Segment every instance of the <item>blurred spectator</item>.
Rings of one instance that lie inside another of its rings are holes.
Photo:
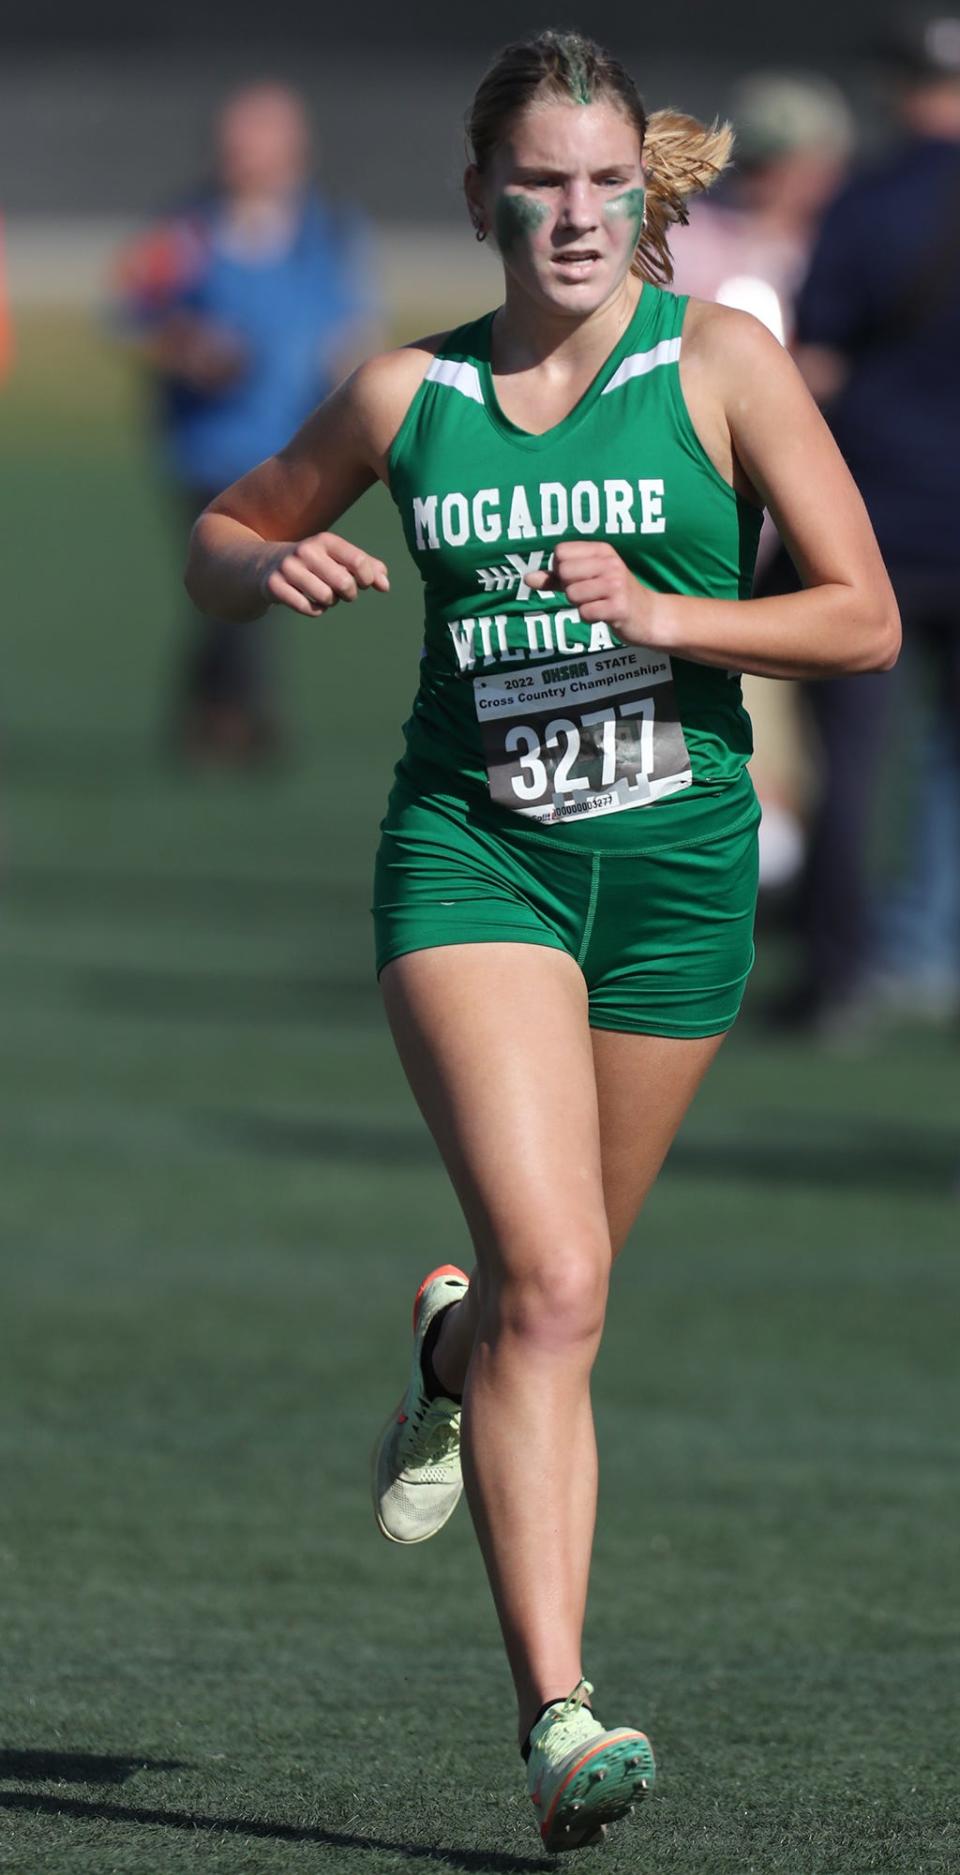
[[[7,284],[3,220],[0,216],[0,382],[8,374],[12,360],[13,336]]]
[[[672,243],[677,290],[753,312],[785,343],[792,339],[795,296],[804,277],[822,213],[840,185],[855,137],[852,115],[840,90],[817,74],[761,72],[744,77],[733,93],[727,109],[736,133],[735,167],[710,196],[692,205],[689,227],[676,230]],[[744,681],[744,694],[754,727],[755,752],[750,769],[763,806],[760,840],[761,903],[794,885],[803,863],[810,785],[810,764],[795,686],[749,676]],[[766,519],[758,559],[758,592],[778,544],[775,527]]]
[[[119,257],[118,284],[123,323],[152,382],[165,468],[175,487],[181,524],[186,529],[212,496],[283,444],[310,410],[373,344],[378,310],[372,284],[369,236],[360,217],[321,201],[310,184],[311,140],[305,108],[298,95],[274,83],[251,86],[228,98],[216,127],[216,183],[134,242]],[[252,761],[275,749],[279,729],[267,621],[231,625],[193,613],[182,663],[174,724],[177,743],[187,756],[216,761]]]
[[[925,735],[927,821],[914,849],[927,875],[912,882],[914,901],[931,905],[930,888],[956,882],[960,858],[956,843],[960,778],[960,532],[956,517],[957,462],[960,457],[960,17],[917,19],[886,47],[902,139],[892,154],[843,190],[825,220],[797,306],[798,357],[813,390],[824,400],[831,425],[867,503],[901,606],[907,656],[922,665],[936,730]],[[877,839],[883,761],[901,733],[905,670],[808,686],[809,701],[819,730],[821,795],[812,831],[802,910],[803,972],[781,1014],[796,1023],[831,1033],[856,1022],[867,991],[872,955],[868,860]],[[897,812],[904,783],[901,765],[887,764],[886,813]],[[919,959],[900,956],[904,971],[913,971]],[[960,975],[960,956],[953,951],[954,980]]]
[[[823,77],[798,74],[756,73],[743,79],[730,98],[729,113],[735,132],[735,166],[710,195],[692,206],[689,226],[674,233],[675,278],[681,291],[753,312],[783,341],[792,337],[794,299],[805,274],[821,215],[841,183],[852,147],[854,122],[841,92]]]
[[[914,761],[905,763],[907,779],[913,783],[907,858],[891,888],[885,892],[878,907],[873,935],[873,965],[869,985],[872,996],[891,1011],[937,1021],[953,1017],[960,1009],[960,747],[946,710],[925,698],[930,731],[910,749]],[[932,674],[920,669],[921,678]]]

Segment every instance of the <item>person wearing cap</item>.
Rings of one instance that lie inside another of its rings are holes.
[[[813,74],[758,72],[742,79],[731,95],[728,114],[735,130],[735,168],[720,183],[714,197],[692,205],[689,224],[675,233],[676,277],[691,294],[753,312],[783,341],[792,336],[794,299],[804,276],[821,215],[843,180],[854,137],[853,117],[841,91],[828,80]]]
[[[820,400],[864,498],[898,596],[908,657],[930,699],[920,754],[923,778],[919,800],[909,781],[909,751],[903,748],[904,693],[901,673],[873,673],[853,687],[844,677],[805,687],[819,733],[819,791],[802,896],[802,969],[778,1015],[793,1025],[831,1034],[858,1025],[870,1007],[877,942],[868,858],[880,834],[880,816],[920,813],[909,840],[916,866],[906,889],[914,907],[905,956],[902,919],[898,966],[905,977],[946,970],[960,986],[960,534],[956,513],[957,462],[960,455],[960,16],[939,14],[913,20],[887,38],[882,48],[901,134],[894,148],[844,188],[826,214],[796,309],[796,351],[808,383]]]

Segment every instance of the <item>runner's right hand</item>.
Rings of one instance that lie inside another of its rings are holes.
[[[387,567],[381,560],[332,532],[324,532],[298,542],[282,542],[266,559],[261,576],[261,589],[266,600],[310,616],[319,616],[339,601],[352,602],[362,590],[390,591]]]

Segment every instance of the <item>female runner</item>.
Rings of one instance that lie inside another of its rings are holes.
[[[468,325],[371,360],[324,404],[287,447],[213,501],[195,528],[187,584],[203,611],[241,622],[275,602],[314,616],[389,582],[384,563],[329,529],[378,476],[389,486],[425,585],[426,640],[420,685],[383,827],[374,894],[379,968],[388,1015],[407,1075],[455,1184],[477,1256],[471,1279],[450,1265],[428,1275],[415,1298],[412,1376],[375,1452],[374,1493],[379,1528],[399,1544],[431,1537],[454,1511],[464,1479],[516,1686],[521,1748],[543,1841],[549,1851],[586,1844],[653,1782],[653,1754],[642,1732],[605,1729],[592,1712],[580,1652],[598,1481],[589,1378],[602,1330],[610,1271],[701,1079],[737,1013],[752,956],[758,810],[746,767],[751,745],[737,672],[789,678],[889,668],[900,646],[897,610],[860,498],[787,353],[750,315],[673,296],[666,228],[727,161],[731,135],[666,111],[647,118],[634,84],[617,60],[578,34],[549,32],[506,49],[481,84],[471,113],[466,198],[477,238],[495,241],[504,269],[503,305]],[[748,596],[763,505],[769,506],[803,579],[803,591],[753,602]]]

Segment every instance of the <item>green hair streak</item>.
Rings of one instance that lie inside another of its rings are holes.
[[[588,67],[582,42],[574,35],[565,43],[562,42],[566,68],[566,76],[571,95],[577,104],[588,105],[593,100],[588,73]]]

